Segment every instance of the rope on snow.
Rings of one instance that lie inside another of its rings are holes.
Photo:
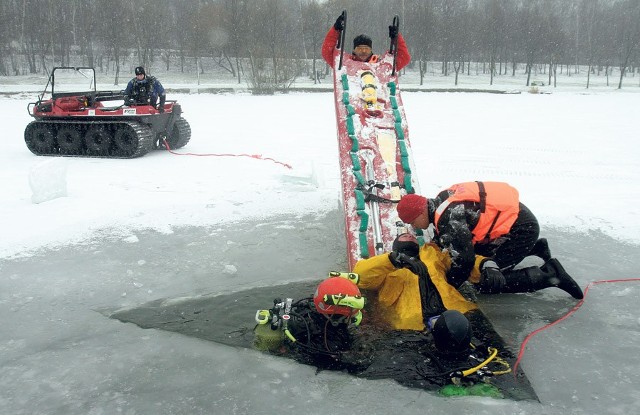
[[[243,153],[239,154],[227,153],[177,153],[170,149],[168,144],[165,139],[163,144],[168,152],[174,155],[181,156],[213,157],[247,157],[267,161],[271,161],[275,163],[283,166],[288,169],[292,169],[292,166],[288,164],[274,159],[270,157],[264,157],[259,154],[249,154]]]

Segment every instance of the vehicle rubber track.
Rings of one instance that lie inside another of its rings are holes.
[[[181,148],[185,146],[189,141],[191,137],[191,129],[189,124],[184,118],[180,117],[176,121],[170,134],[168,138],[169,145],[172,150]]]
[[[110,158],[134,158],[142,156],[154,148],[154,135],[150,127],[134,121],[93,121],[89,122],[72,120],[37,120],[30,123],[25,130],[25,142],[30,151],[37,155]]]

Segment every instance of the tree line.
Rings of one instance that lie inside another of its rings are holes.
[[[168,70],[185,71],[185,61],[211,58],[240,83],[244,78],[252,82],[285,82],[305,71],[313,76],[328,69],[321,59],[320,50],[324,36],[342,10],[348,10],[347,39],[364,32],[373,38],[375,52],[381,52],[388,47],[387,27],[395,14],[400,16],[401,28],[413,58],[411,66],[419,72],[421,85],[427,72],[427,63],[438,62],[440,73],[452,76],[456,85],[459,76],[480,65],[493,84],[494,77],[514,75],[517,68],[524,67],[529,85],[533,67],[543,66],[553,83],[558,70],[577,71],[580,66],[587,67],[587,75],[619,69],[619,89],[626,74],[637,72],[640,47],[640,1],[633,0],[137,0],[1,0],[0,5],[0,76],[46,73],[54,66],[92,66],[102,70],[111,69],[117,82],[124,59],[133,57],[143,66],[160,62]]]

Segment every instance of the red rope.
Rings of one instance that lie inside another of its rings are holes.
[[[247,157],[261,160],[270,161],[283,166],[289,169],[292,169],[292,166],[269,157],[264,157],[259,154],[249,154],[241,153],[243,154],[223,153],[203,153],[205,154],[197,153],[179,153],[175,152],[169,148],[168,144],[165,139],[164,145],[168,152],[174,155],[183,156],[211,157]]]
[[[531,338],[537,334],[561,322],[573,314],[582,306],[586,299],[590,288],[596,285],[606,283],[631,282],[636,282],[640,281],[640,278],[632,278],[630,279],[599,280],[599,281],[590,282],[585,289],[583,298],[568,312],[566,314],[555,321],[535,330],[526,336],[521,345],[519,351],[519,353],[513,368],[513,375],[516,376],[517,368],[524,354],[526,345]]]

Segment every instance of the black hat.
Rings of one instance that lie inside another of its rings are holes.
[[[135,68],[135,73],[136,75],[145,74],[145,70],[144,67],[140,66],[139,66]]]
[[[353,41],[353,48],[355,49],[357,46],[364,45],[371,47],[372,47],[372,42],[371,38],[366,35],[362,34],[357,36],[356,36]]]

